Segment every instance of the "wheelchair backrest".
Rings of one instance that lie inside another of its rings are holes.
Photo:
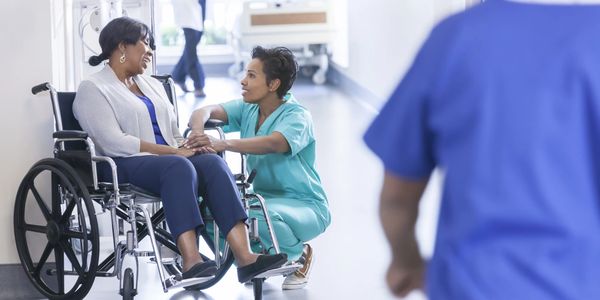
[[[91,155],[85,142],[81,141],[67,141],[62,143],[63,147],[55,146],[55,157],[65,161],[74,168],[86,186],[91,187],[94,185],[92,164]],[[84,131],[75,117],[72,108],[76,93],[72,92],[57,92],[57,97],[56,101],[58,105],[58,112],[55,108],[55,119],[59,117],[60,121],[56,120],[57,125],[56,126],[57,130],[71,130]]]
[[[58,102],[61,122],[62,124],[62,130],[77,130],[81,131],[83,130],[74,115],[72,106],[75,98],[76,93],[72,92],[58,92],[57,94],[58,98]]]

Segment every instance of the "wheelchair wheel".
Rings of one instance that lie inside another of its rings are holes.
[[[92,286],[98,265],[99,253],[99,240],[98,225],[93,205],[86,187],[73,168],[63,161],[55,158],[47,158],[39,161],[30,169],[20,184],[17,194],[14,211],[14,230],[16,246],[22,266],[33,285],[45,296],[51,299],[83,299]],[[79,244],[80,251],[74,251],[73,243]]]
[[[135,295],[137,294],[137,293],[134,287],[134,277],[133,272],[131,268],[127,268],[124,273],[123,282],[123,288],[122,292],[123,300],[133,300]]]

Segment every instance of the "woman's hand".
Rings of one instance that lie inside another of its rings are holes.
[[[175,154],[178,155],[186,157],[190,157],[196,154],[196,151],[195,151],[191,149],[185,148],[181,147],[183,148],[177,148]]]
[[[184,147],[196,151],[203,153],[211,153],[220,152],[226,150],[227,146],[227,141],[219,139],[203,133],[193,132],[188,136],[188,139],[183,143]]]

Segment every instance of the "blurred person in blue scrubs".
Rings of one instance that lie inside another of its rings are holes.
[[[194,86],[194,95],[197,97],[206,97],[204,90],[205,84],[205,75],[203,67],[199,60],[197,52],[197,48],[201,40],[204,30],[204,22],[206,14],[206,0],[172,0],[174,16],[176,24],[183,29],[185,41],[184,50],[179,60],[172,71],[172,77],[175,82],[185,93],[190,92],[185,83],[188,76],[192,79]]]
[[[380,205],[381,221],[392,251],[392,259],[387,274],[387,283],[394,294],[404,296],[414,289],[425,288],[430,299],[600,299],[600,233],[600,60],[600,1],[528,1],[492,0],[479,5],[444,20],[434,28],[408,71],[366,133],[365,142],[383,162],[385,172]],[[426,265],[419,252],[414,232],[419,202],[432,171],[437,166],[445,175],[434,255]]]
[[[246,76],[241,81],[243,99],[235,100],[218,105],[210,105],[194,111],[189,122],[192,131],[185,146],[200,152],[206,151],[210,152],[231,151],[247,154],[247,169],[257,171],[253,184],[253,190],[265,198],[268,210],[281,251],[287,254],[289,260],[295,260],[302,264],[301,268],[292,274],[287,276],[283,283],[282,289],[301,289],[307,284],[313,258],[313,248],[307,243],[325,231],[331,221],[327,198],[315,166],[316,152],[312,118],[308,110],[301,105],[289,91],[294,82],[298,68],[294,55],[289,49],[282,47],[268,49],[257,47],[252,50],[252,59],[247,68]],[[204,134],[204,124],[209,118],[223,121],[228,125],[223,129],[227,132],[239,131],[241,139],[220,140]],[[258,219],[260,237],[264,244],[263,250],[273,252],[273,247],[264,216],[251,210],[250,216]]]

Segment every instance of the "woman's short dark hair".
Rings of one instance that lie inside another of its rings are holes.
[[[297,63],[293,54],[288,48],[282,47],[278,47],[267,49],[257,45],[252,51],[252,59],[259,59],[263,64],[263,71],[266,75],[267,85],[274,79],[278,79],[282,82],[277,90],[277,94],[279,98],[283,98],[286,93],[290,90],[296,78],[298,67]]]
[[[99,37],[99,43],[103,52],[96,56],[91,56],[89,60],[90,65],[95,66],[99,64],[110,57],[115,49],[117,49],[120,43],[123,42],[126,44],[135,44],[139,41],[147,37],[149,40],[149,46],[153,51],[155,48],[154,39],[152,33],[147,25],[134,19],[127,17],[122,17],[111,20],[102,30]]]

